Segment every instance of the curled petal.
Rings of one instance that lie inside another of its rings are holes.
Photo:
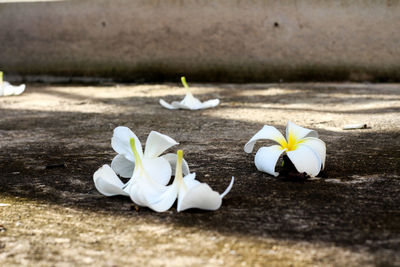
[[[129,195],[122,189],[124,185],[124,184],[110,167],[109,165],[104,165],[94,173],[93,178],[95,185],[96,189],[102,194],[106,196],[123,195]]]
[[[158,212],[163,212],[169,209],[173,205],[176,200],[178,192],[178,187],[173,184],[169,186],[168,185],[165,191],[160,195],[150,195],[146,196],[150,208]]]
[[[211,108],[219,105],[220,101],[219,99],[213,99],[206,101],[202,103],[202,107],[200,108],[204,109]]]
[[[307,137],[313,137],[318,138],[318,134],[316,131],[301,127],[289,121],[288,121],[286,129],[286,138],[289,140],[290,133],[296,139],[294,140],[299,140],[304,138]]]
[[[212,190],[211,187],[204,183],[198,183],[198,184],[189,189],[184,195],[179,192],[178,200],[178,204],[177,211],[179,212],[188,209],[193,208],[197,208],[207,210],[215,210],[219,209],[222,203],[222,199],[218,192]]]
[[[167,185],[171,178],[172,171],[171,167],[169,163],[166,159],[159,157],[157,158],[143,158],[142,161],[143,167],[147,175],[156,182],[162,185]]]
[[[323,170],[325,166],[326,154],[326,147],[325,143],[321,140],[317,138],[309,137],[306,138],[304,138],[302,142],[299,146],[305,145],[306,146],[312,149],[319,157],[321,161],[322,167]]]
[[[274,146],[266,147],[261,147],[257,152],[255,156],[255,164],[258,170],[269,174],[275,176],[275,177],[279,175],[279,173],[275,171],[275,167],[278,160],[281,155],[281,154],[286,150],[281,148],[281,147],[277,145],[272,145]]]
[[[177,186],[171,185],[167,187],[151,181],[142,176],[143,177],[134,177],[135,179],[130,187],[128,192],[133,202],[140,206],[148,207],[153,210],[159,212],[163,212],[167,210],[172,206],[176,199],[177,195]]]
[[[299,147],[295,150],[286,152],[289,158],[296,168],[299,173],[305,172],[312,177],[313,177],[317,176],[321,169],[321,160],[317,154],[312,149],[305,145],[299,145]]]
[[[178,144],[175,140],[168,136],[155,131],[151,131],[146,141],[146,145],[144,155],[144,157],[157,157],[161,154],[166,150],[171,147]]]
[[[134,155],[131,148],[130,143],[131,138],[135,138],[135,145],[140,157],[143,157],[143,154],[141,145],[140,141],[136,135],[128,128],[123,126],[120,126],[115,128],[111,142],[112,147],[117,153],[121,154],[128,160],[134,162]]]
[[[220,197],[223,198],[229,193],[233,185],[234,181],[234,178],[233,175],[230,183],[226,189],[221,195],[220,193]]]
[[[163,158],[167,160],[169,162],[172,169],[172,173],[175,173],[176,169],[177,158],[177,154],[171,153],[167,153],[169,154],[162,155],[161,158]],[[182,161],[182,171],[183,175],[188,175],[190,172],[188,164],[186,160],[184,158]]]
[[[287,143],[286,142],[286,141],[282,134],[274,127],[272,126],[265,125],[262,129],[255,134],[246,144],[244,147],[244,151],[247,153],[251,153],[253,150],[255,144],[258,140],[269,139],[267,140],[272,140],[278,143],[282,146]]]
[[[160,105],[161,105],[165,108],[173,110],[176,109],[180,108],[168,103],[162,99],[159,100]]]
[[[112,161],[111,166],[111,167],[114,171],[114,172],[122,177],[127,178],[131,178],[133,174],[134,166],[135,168],[135,163],[126,159],[123,155],[119,154],[117,155],[116,155]]]
[[[23,93],[26,87],[25,84],[22,84],[18,86],[14,86],[9,83],[10,82],[4,81],[3,82],[1,87],[0,88],[0,97],[1,95],[8,96],[15,95],[19,95]]]
[[[177,208],[178,212],[188,209],[193,208],[197,208],[207,210],[216,210],[220,207],[222,202],[222,198],[231,190],[234,181],[234,177],[232,177],[231,181],[224,193],[220,194],[212,189],[210,186],[205,183],[201,183],[195,179],[195,173],[191,173],[183,178],[183,183],[179,186],[178,201],[178,206]]]

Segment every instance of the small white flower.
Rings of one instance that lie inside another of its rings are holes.
[[[25,89],[25,84],[22,84],[18,86],[14,86],[9,83],[10,82],[4,81],[3,80],[3,72],[0,71],[0,96],[4,96],[19,95],[23,93]]]
[[[173,110],[174,109],[184,109],[195,110],[211,108],[216,106],[220,103],[219,99],[213,99],[203,102],[193,96],[189,89],[189,87],[187,84],[185,77],[181,77],[181,79],[182,83],[187,90],[186,94],[183,100],[179,102],[175,101],[174,101],[170,104],[166,102],[162,99],[159,100],[159,103],[165,108]]]
[[[261,147],[256,154],[255,159],[255,164],[258,170],[276,176],[280,174],[274,170],[280,156],[285,152],[299,173],[305,172],[312,177],[315,177],[324,168],[326,155],[326,146],[324,142],[318,138],[317,132],[299,126],[289,121],[286,130],[286,140],[283,136],[275,127],[266,125],[250,139],[248,143],[244,146],[244,150],[247,154],[252,152],[256,141],[264,139],[272,140],[280,144],[267,147]]]
[[[224,193],[220,194],[212,189],[209,185],[205,183],[201,183],[195,179],[195,173],[190,173],[183,178],[182,171],[182,164],[183,154],[182,150],[178,150],[177,155],[177,161],[175,177],[172,186],[176,188],[176,192],[178,193],[178,201],[177,212],[192,208],[197,208],[207,210],[216,210],[220,208],[222,202],[222,198],[227,194],[228,194],[232,187],[234,182],[234,177],[232,177],[231,181]]]
[[[152,161],[155,162],[164,162],[164,164],[170,161],[173,162],[175,156],[177,155],[171,153],[160,157],[163,152],[173,146],[178,144],[175,140],[168,136],[155,131],[151,131],[147,139],[144,153],[139,139],[128,127],[120,126],[114,129],[114,133],[111,142],[112,148],[118,153],[111,162],[111,167],[116,173],[125,178],[129,178],[132,177],[135,166],[135,157],[131,145],[131,139],[134,138],[135,142],[135,146],[139,156],[144,162]],[[161,177],[159,182],[162,184],[167,184],[171,177],[171,173],[169,176]]]
[[[128,195],[129,187],[133,179],[131,179],[125,184],[118,178],[117,174],[125,178],[132,178],[136,166],[135,161],[135,156],[131,146],[132,142],[131,139],[135,140],[135,149],[143,166],[147,166],[147,173],[162,185],[167,184],[171,177],[172,171],[171,166],[175,166],[176,159],[176,155],[171,153],[159,157],[164,151],[178,143],[171,138],[158,132],[152,131],[149,135],[146,142],[146,148],[144,154],[139,140],[135,134],[127,127],[120,126],[115,128],[111,143],[114,150],[119,154],[115,156],[111,164],[111,169],[107,164],[94,173],[94,178],[95,186],[99,192],[106,196],[119,195]],[[184,162],[184,172],[189,173],[189,168],[185,160]]]

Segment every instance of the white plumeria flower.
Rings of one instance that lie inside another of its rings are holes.
[[[132,179],[125,184],[118,178],[117,174],[125,178],[130,178],[133,176],[135,167],[135,156],[131,146],[131,139],[135,139],[135,148],[142,163],[142,165],[147,166],[148,172],[151,177],[155,177],[156,181],[163,185],[167,184],[170,180],[172,171],[171,166],[175,166],[176,159],[176,155],[171,153],[159,157],[161,153],[173,146],[178,144],[176,141],[169,137],[153,130],[149,135],[146,142],[146,148],[143,155],[141,144],[137,136],[127,127],[120,126],[115,128],[111,143],[114,150],[119,154],[115,156],[111,164],[111,168],[107,165],[105,165],[97,171],[94,175],[95,186],[99,192],[106,196],[119,195],[128,195],[127,191]],[[184,163],[184,171],[189,174],[189,168],[185,160]]]
[[[166,211],[172,206],[176,199],[177,195],[177,188],[173,186],[164,186],[160,181],[164,183],[165,177],[168,177],[168,182],[171,176],[171,167],[168,161],[162,158],[144,158],[140,152],[141,146],[137,144],[133,136],[129,141],[131,150],[134,157],[135,165],[132,177],[127,184],[124,185],[112,169],[106,164],[94,173],[94,180],[96,188],[99,192],[107,196],[120,195],[130,196],[130,197],[134,203],[140,206],[147,207],[155,211],[160,212]]]
[[[141,143],[136,135],[128,128],[120,125],[119,127],[115,128],[111,143],[114,150],[118,153],[112,161],[111,166],[116,173],[122,177],[127,178],[131,178],[135,167],[135,158],[130,145],[130,139],[133,138],[135,139],[136,148],[140,157],[146,162],[152,159],[156,159],[156,161],[163,161],[156,158],[161,158],[168,161],[173,171],[176,164],[176,154],[170,153],[160,156],[163,152],[173,146],[178,144],[175,140],[168,136],[155,131],[151,131],[147,139],[144,154],[142,151]],[[190,172],[187,162],[185,160],[183,164],[185,174]],[[162,184],[166,184],[170,181],[170,176],[166,177],[160,181]]]
[[[225,195],[228,194],[232,187],[234,182],[234,177],[232,177],[231,181],[224,193],[220,194],[212,189],[209,185],[205,183],[201,183],[195,179],[195,173],[190,173],[183,178],[182,171],[182,164],[183,154],[182,150],[178,150],[177,155],[177,160],[176,171],[174,181],[171,186],[175,188],[174,192],[171,189],[171,194],[178,193],[178,197],[177,212],[192,208],[197,208],[207,210],[215,210],[219,209],[222,203],[222,200]]]
[[[9,83],[10,82],[4,81],[3,80],[3,72],[0,71],[0,96],[4,96],[19,95],[23,93],[25,89],[25,84],[22,84],[18,86],[14,86]]]
[[[280,144],[267,147],[261,147],[256,154],[255,159],[255,164],[258,170],[276,176],[280,175],[275,170],[276,163],[281,155],[285,152],[299,173],[305,172],[312,177],[314,177],[325,167],[326,150],[326,146],[324,142],[318,138],[317,132],[299,126],[289,121],[286,130],[286,140],[283,136],[275,127],[266,125],[250,139],[248,143],[244,146],[244,150],[247,154],[252,152],[256,141],[264,139],[272,140]]]
[[[159,103],[165,108],[173,110],[176,109],[184,109],[195,110],[211,108],[216,106],[220,103],[219,99],[213,99],[203,102],[200,101],[200,100],[193,96],[193,95],[190,91],[186,81],[185,77],[181,77],[182,84],[183,84],[187,91],[185,96],[183,100],[179,102],[175,101],[174,101],[170,104],[165,101],[162,99],[159,100]]]

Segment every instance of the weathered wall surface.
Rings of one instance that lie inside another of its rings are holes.
[[[0,1],[0,68],[9,73],[21,74],[24,78],[33,75],[86,76],[111,77],[126,80],[144,80],[177,79],[182,73],[194,80],[227,81],[253,81],[314,79],[377,80],[400,80],[400,1],[321,1],[223,0],[219,1],[211,0],[87,0],[71,1],[26,2]]]

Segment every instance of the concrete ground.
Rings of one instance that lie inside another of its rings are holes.
[[[185,90],[176,84],[80,86],[65,86],[28,84],[27,91],[21,96],[0,98],[0,203],[11,204],[0,208],[0,265],[5,266],[69,266],[73,265],[120,266],[268,266],[400,266],[400,115],[400,84],[327,84],[304,83],[300,84],[192,84],[193,93],[203,100],[218,97],[222,104],[214,109],[199,111],[171,111],[163,109],[157,102],[161,97],[168,101],[180,99]],[[166,213],[157,213],[145,208],[136,209],[127,197],[103,197],[94,188],[92,175],[102,165],[110,162],[115,154],[110,144],[113,128],[120,125],[129,126],[143,142],[151,129],[169,135],[179,142],[192,169],[199,178],[221,193],[234,175],[236,179],[234,187],[224,200],[220,210],[212,212],[191,210],[177,214],[175,206]],[[243,145],[265,124],[273,125],[283,131],[288,120],[318,131],[327,146],[327,164],[322,177],[301,182],[286,181],[257,171],[254,165],[254,154],[244,154]],[[346,131],[341,128],[350,123],[367,123],[368,129]]]

